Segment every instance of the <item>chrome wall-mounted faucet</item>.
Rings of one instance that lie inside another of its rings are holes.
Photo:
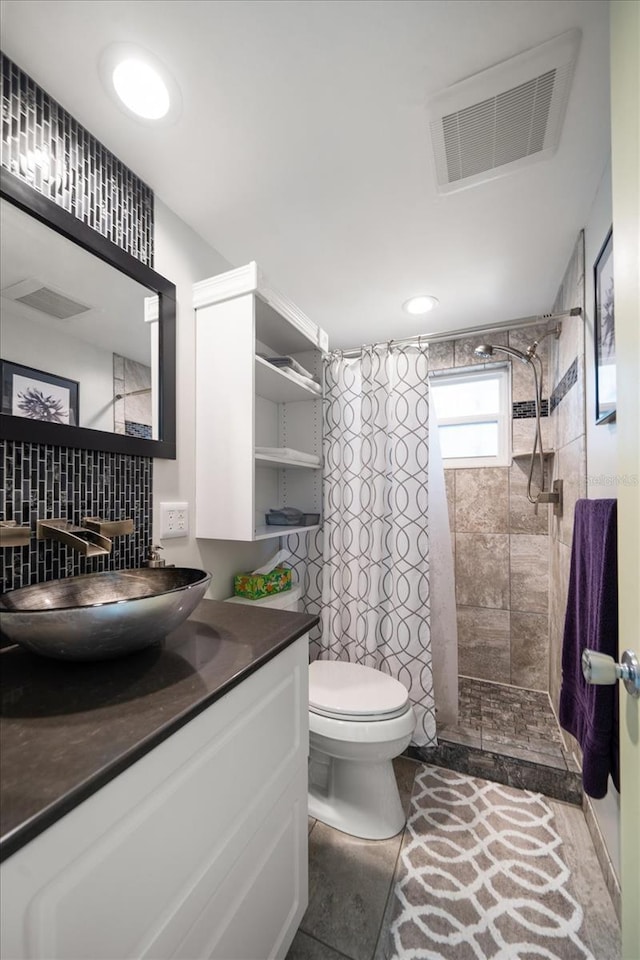
[[[37,539],[54,539],[65,544],[82,555],[90,557],[110,554],[112,547],[112,537],[133,532],[134,527],[133,520],[129,519],[118,521],[107,521],[93,517],[88,517],[83,520],[84,526],[79,526],[66,519],[55,518],[37,521],[36,533]]]
[[[0,522],[0,548],[8,548],[25,546],[29,544],[31,536],[31,529],[29,525],[19,525],[17,521],[13,520],[4,520]]]

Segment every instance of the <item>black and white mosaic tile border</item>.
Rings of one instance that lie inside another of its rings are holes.
[[[5,55],[1,53],[0,92],[2,107],[2,128],[0,140],[0,165],[146,265],[153,266],[154,211],[152,190]]]
[[[153,439],[152,434],[152,427],[147,424],[138,423],[133,421],[125,421],[125,435],[146,439]]]
[[[576,357],[560,381],[554,389],[551,395],[549,403],[549,412],[552,413],[564,397],[577,382],[578,376],[578,359]]]
[[[152,458],[147,458],[45,445],[1,441],[0,446],[0,519],[16,521],[31,528],[31,541],[26,547],[0,549],[1,591],[67,576],[110,570],[140,567],[151,543],[152,521]],[[134,519],[134,530],[132,534],[113,539],[112,551],[107,557],[84,558],[56,540],[36,540],[36,523],[38,519],[65,518],[79,525],[86,516],[96,516],[107,520]]]
[[[536,405],[534,400],[529,401],[517,401],[512,403],[512,413],[513,419],[535,418],[536,414]],[[540,417],[547,417],[549,414],[549,401],[546,399],[542,399]]]

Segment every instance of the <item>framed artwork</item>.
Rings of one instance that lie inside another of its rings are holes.
[[[613,238],[610,230],[594,264],[594,287],[595,295],[594,318],[595,366],[595,419],[597,424],[614,421],[616,414],[616,372],[613,267]]]
[[[2,389],[2,413],[38,421],[78,426],[79,414],[79,382],[8,361],[0,360]]]

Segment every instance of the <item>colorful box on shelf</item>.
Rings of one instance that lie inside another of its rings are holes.
[[[277,567],[270,572],[265,574],[255,574],[251,573],[239,574],[234,577],[234,595],[256,600],[291,589],[292,579],[291,568]]]

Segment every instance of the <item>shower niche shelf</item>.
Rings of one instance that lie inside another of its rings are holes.
[[[519,460],[530,459],[531,455],[531,450],[527,451],[517,452],[512,452],[512,460]],[[546,450],[543,455],[545,460],[554,456],[555,451],[551,450]],[[537,460],[539,457],[539,453],[535,454]]]
[[[265,356],[291,357],[320,380],[322,353],[328,349],[328,336],[290,301],[269,287],[255,261],[245,266],[193,285],[196,316],[196,468],[195,537],[239,541],[264,540],[317,529],[317,525],[301,527],[266,526],[265,515],[271,509],[289,505],[308,513],[321,513],[322,467],[291,455],[278,456],[277,447],[320,457],[322,450],[322,392],[266,360]],[[256,453],[256,447],[275,448],[273,452]]]

